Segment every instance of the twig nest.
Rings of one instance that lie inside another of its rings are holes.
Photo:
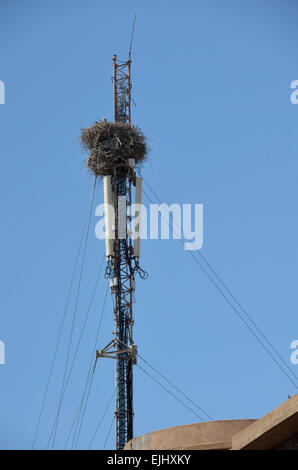
[[[141,130],[131,124],[123,122],[118,122],[114,123],[105,121],[98,121],[88,128],[82,129],[81,142],[83,149],[90,152],[86,163],[89,168],[96,176],[101,175],[106,175],[119,173],[126,174],[130,169],[129,159],[134,159],[137,166],[144,161],[147,153],[147,146],[145,137]]]

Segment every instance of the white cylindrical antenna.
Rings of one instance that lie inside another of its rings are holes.
[[[127,213],[126,204],[126,196],[118,196],[118,239],[126,239],[127,233],[127,216],[126,211]]]
[[[114,255],[114,243],[113,243],[115,235],[115,200],[114,195],[112,189],[111,180],[111,176],[104,176],[103,180],[104,184],[104,191],[105,225],[105,232],[106,252],[106,256],[109,257]]]
[[[137,215],[137,223],[135,224],[134,233],[135,231],[134,238],[134,254],[135,258],[140,258],[140,252],[141,222],[142,212],[141,214],[142,204],[142,178],[138,177],[136,179],[136,188],[135,207],[135,211]]]

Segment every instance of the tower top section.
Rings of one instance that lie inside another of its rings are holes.
[[[130,57],[127,61],[117,61],[117,56],[118,55],[114,54],[113,59],[113,73],[114,95],[114,122],[119,121],[124,122],[131,123],[131,61]]]
[[[88,128],[82,129],[81,138],[81,142],[83,149],[90,152],[86,162],[88,167],[96,176],[115,175],[129,176],[135,166],[140,167],[140,164],[145,160],[148,150],[145,137],[141,130],[131,124],[131,77],[130,73],[131,63],[131,59],[124,61],[117,61],[117,56],[113,55],[113,82],[114,122],[109,122],[105,119],[96,122]]]

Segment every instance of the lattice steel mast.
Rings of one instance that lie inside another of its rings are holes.
[[[115,169],[113,175],[104,177],[105,193],[105,202],[112,202],[115,212],[114,240],[106,240],[107,262],[106,277],[110,278],[110,285],[114,298],[114,323],[115,327],[114,338],[103,350],[97,352],[97,357],[113,357],[116,361],[116,408],[115,412],[116,434],[116,449],[122,449],[127,441],[133,438],[133,366],[136,362],[137,348],[133,341],[133,293],[135,289],[135,272],[139,273],[143,278],[146,274],[139,268],[139,240],[134,242],[132,247],[132,240],[128,233],[127,227],[131,219],[131,215],[127,215],[127,208],[129,214],[132,202],[132,186],[136,184],[136,194],[141,194],[141,178],[137,178],[134,169],[134,159],[127,168],[120,167]],[[117,62],[117,58],[114,54],[113,62],[114,110],[114,122],[131,123],[131,78],[130,74],[131,60]]]

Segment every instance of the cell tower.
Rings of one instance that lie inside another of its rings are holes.
[[[146,146],[143,134],[131,124],[131,59],[124,61],[117,61],[117,56],[113,55],[114,116],[114,123],[109,123],[105,120],[95,123],[91,128],[84,130],[82,140],[91,151],[87,164],[96,175],[100,174],[103,178],[105,210],[105,221],[106,255],[107,259],[106,276],[109,280],[114,302],[114,338],[104,349],[96,351],[96,358],[114,358],[116,363],[116,407],[115,412],[116,434],[116,449],[123,449],[126,442],[133,438],[133,367],[136,363],[137,355],[137,347],[134,343],[133,336],[133,302],[135,287],[135,274],[139,274],[142,279],[148,276],[140,267],[140,223],[142,196],[142,179],[136,176],[135,165],[141,162],[146,152]],[[138,214],[138,224],[132,228],[132,218]]]

